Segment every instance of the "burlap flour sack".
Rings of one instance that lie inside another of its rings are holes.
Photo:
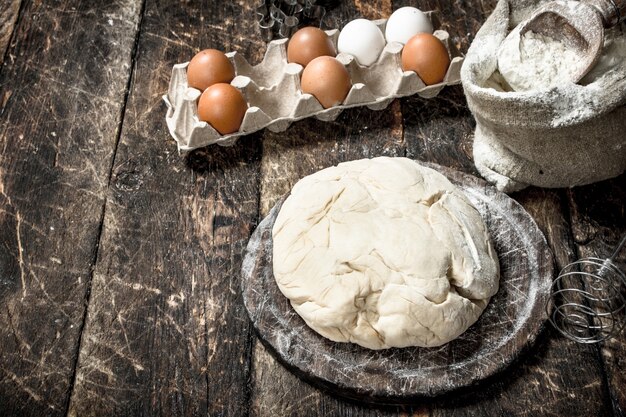
[[[497,50],[511,28],[529,16],[535,8],[545,2],[534,0],[518,1],[500,0],[496,8],[478,33],[467,54],[461,73],[461,77],[469,107],[477,121],[474,143],[474,159],[479,172],[502,191],[511,192],[533,185],[544,187],[562,187],[586,184],[617,176],[626,169],[626,60],[621,49],[612,51],[616,55],[607,60],[612,66],[585,86],[567,82],[545,91],[503,92],[494,81],[493,75],[497,68]],[[607,33],[607,38],[614,38],[623,43],[613,42],[614,49],[626,45],[626,32],[623,25]]]

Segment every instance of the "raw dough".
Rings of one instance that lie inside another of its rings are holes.
[[[292,306],[311,328],[323,336],[337,342],[352,342],[371,349],[413,346],[438,346],[456,338],[475,322],[498,289],[499,271],[498,261],[482,218],[465,196],[442,175],[409,159],[380,157],[349,162],[325,169],[300,180],[282,206],[273,228],[273,271],[280,290],[291,302]]]

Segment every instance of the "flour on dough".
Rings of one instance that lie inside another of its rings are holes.
[[[352,342],[371,349],[413,346],[438,346],[456,338],[475,322],[498,289],[499,273],[498,261],[483,220],[465,196],[442,175],[409,159],[381,157],[347,162],[323,170],[299,180],[282,206],[273,228],[273,270],[277,284],[295,310],[314,331],[336,342]]]

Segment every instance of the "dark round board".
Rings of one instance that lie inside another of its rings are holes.
[[[284,198],[271,211],[254,232],[248,245],[242,269],[242,286],[244,302],[253,324],[262,340],[286,366],[303,379],[339,395],[362,401],[385,403],[403,403],[418,397],[435,396],[451,390],[469,386],[505,368],[536,338],[546,320],[544,306],[548,298],[553,272],[552,256],[543,235],[529,214],[516,202],[482,180],[444,167],[426,164],[442,173],[461,188],[480,213],[486,223],[499,258],[501,270],[500,287],[477,322],[458,338],[440,347],[432,348],[416,347],[373,351],[354,344],[333,342],[312,331],[293,309],[276,284],[272,270],[272,247],[271,230]]]

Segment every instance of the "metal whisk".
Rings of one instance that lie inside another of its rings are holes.
[[[549,320],[552,324],[563,336],[580,343],[596,343],[617,335],[621,330],[626,322],[624,311],[626,304],[626,276],[615,263],[615,259],[626,242],[625,235],[609,259],[601,259],[592,257],[581,259],[566,266],[553,282],[551,296],[546,306]]]

